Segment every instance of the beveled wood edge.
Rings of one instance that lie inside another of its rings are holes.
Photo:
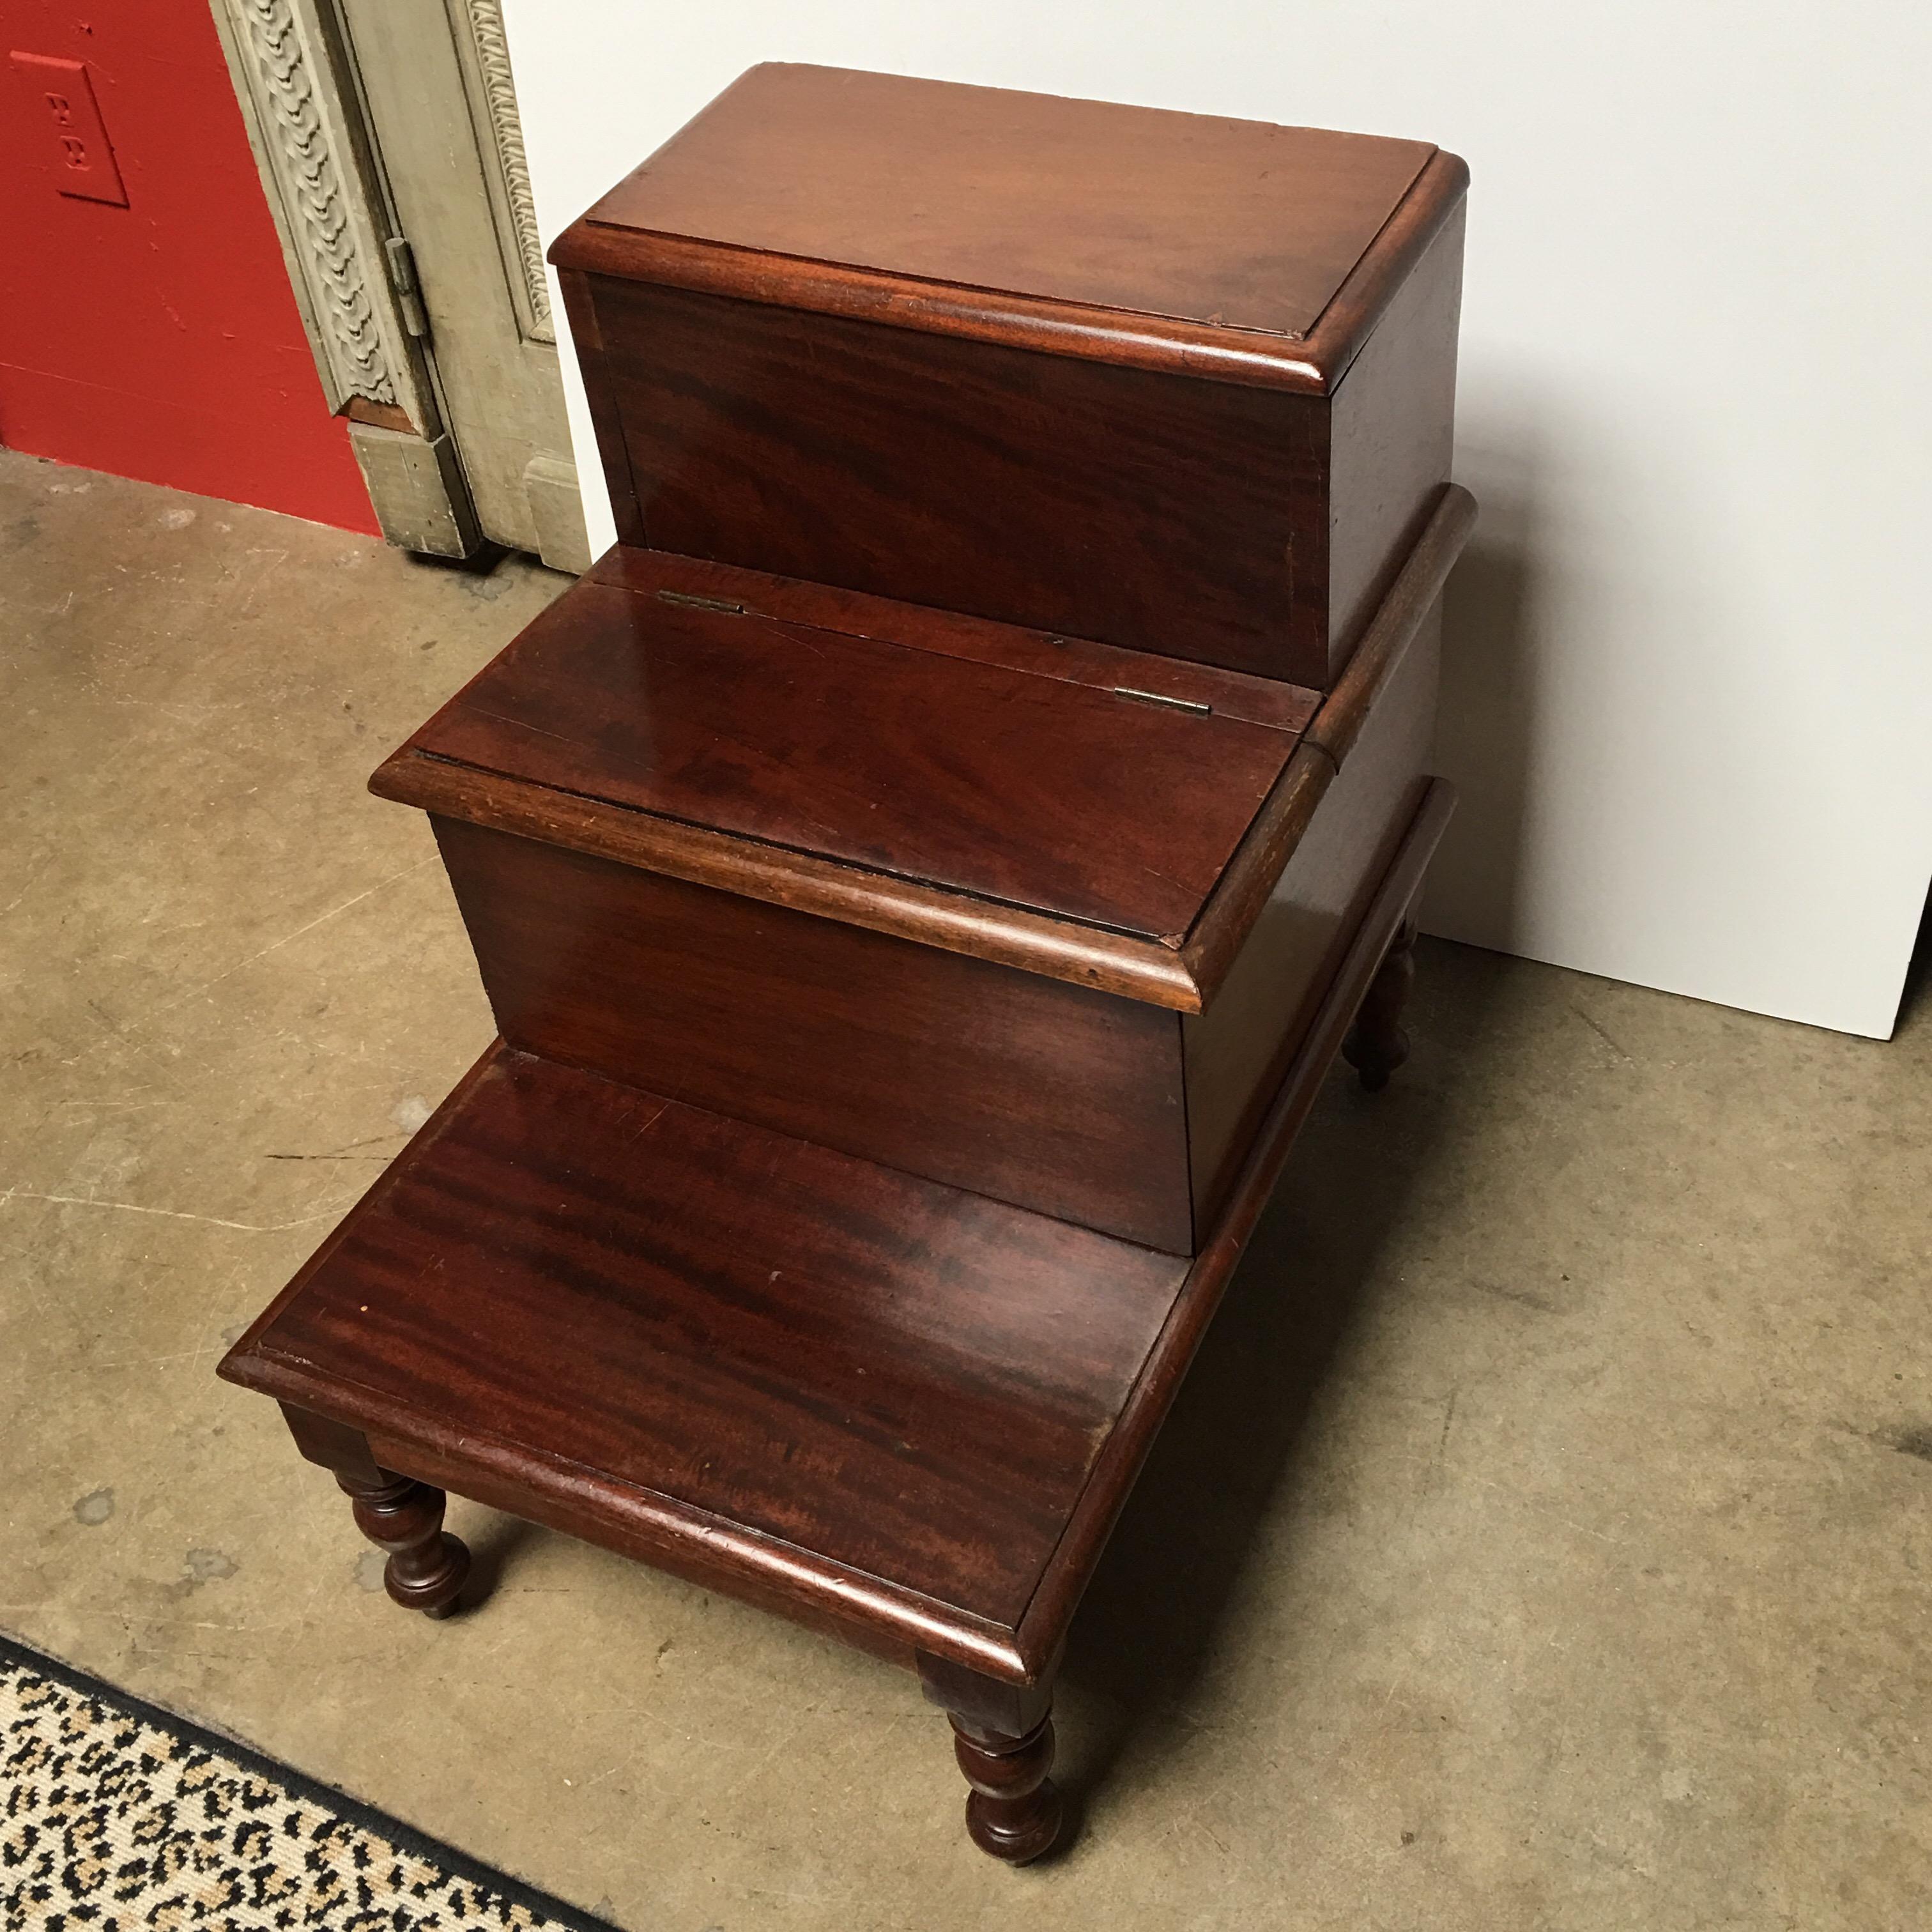
[[[518,1491],[555,1492],[642,1546],[660,1551],[668,1567],[729,1590],[730,1578],[745,1570],[780,1592],[803,1580],[818,1609],[844,1624],[855,1640],[876,1650],[880,1634],[912,1650],[922,1650],[1016,1683],[1028,1681],[1008,1628],[649,1490],[625,1484],[562,1456],[545,1456],[466,1428],[458,1445],[446,1432],[423,1426],[404,1402],[334,1374],[325,1375],[266,1339],[278,1318],[340,1245],[352,1218],[396,1185],[410,1151],[406,1147],[354,1204],[216,1366],[220,1378],[305,1412],[341,1429],[381,1439],[386,1466],[470,1496],[448,1453],[453,1447]],[[500,1038],[493,1040],[410,1142],[412,1148],[459,1110],[475,1086],[500,1058],[519,1053]],[[359,1399],[345,1405],[340,1392],[352,1388]]]
[[[1335,683],[1304,732],[1303,742],[1324,751],[1340,769],[1444,587],[1476,524],[1478,506],[1468,490],[1452,482],[1444,484],[1423,529]]]
[[[1009,1628],[685,1503],[560,1455],[546,1454],[470,1426],[458,1432],[416,1412],[405,1402],[262,1343],[244,1341],[230,1351],[218,1370],[223,1379],[364,1432],[382,1466],[481,1500],[514,1493],[518,1501],[507,1512],[530,1520],[585,1522],[674,1572],[727,1593],[774,1596],[801,1622],[834,1623],[870,1649],[884,1636],[908,1653],[921,1650],[1013,1683],[1031,1681]]]
[[[380,766],[369,782],[375,795],[443,815],[944,950],[1180,1012],[1199,1012],[1201,992],[1173,946],[1103,928],[1087,926],[713,829],[704,828],[500,774],[488,773],[404,746]]]
[[[1279,334],[942,282],[638,229],[613,226],[582,215],[553,242],[547,258],[556,268],[1148,370],[1317,396],[1328,394],[1345,373],[1405,274],[1442,226],[1468,184],[1466,164],[1438,148],[1430,157],[1304,338]]]
[[[343,1210],[342,1216],[282,1289],[231,1346],[217,1367],[217,1375],[227,1380],[238,1379],[230,1371],[231,1365],[253,1353],[263,1335],[339,1246],[350,1219],[363,1205],[386,1194],[394,1184],[403,1157],[420,1141],[440,1130],[446,1118],[454,1112],[501,1054],[512,1051],[500,1037],[492,1040],[424,1124],[358,1199]]]
[[[1477,505],[1469,491],[1452,482],[1443,485],[1427,521],[1372,619],[1342,676],[1320,706],[1186,937],[1179,955],[1205,1006],[1222,983],[1364,723],[1438,596],[1474,524]]]
[[[1438,148],[1366,250],[1330,299],[1305,339],[1306,355],[1324,373],[1326,392],[1333,392],[1366,344],[1388,303],[1442,230],[1467,192],[1471,175],[1462,158]]]
[[[1212,1234],[1193,1264],[1016,1630],[1016,1648],[1026,1668],[1036,1672],[1057,1652],[1114,1525],[1220,1300],[1222,1294],[1358,1006],[1412,902],[1454,806],[1454,787],[1440,778],[1431,779],[1398,850],[1276,1095]]]
[[[1179,956],[1198,992],[1204,1010],[1215,995],[1312,820],[1338,769],[1329,754],[1304,734],[1208,898],[1180,947]]]
[[[559,281],[600,461],[606,475],[614,525],[619,543],[642,546],[646,539],[633,461],[616,405],[613,386],[604,366],[604,346],[597,322],[589,279],[578,272],[560,272]]]

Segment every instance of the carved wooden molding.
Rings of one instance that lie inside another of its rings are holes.
[[[531,339],[551,344],[556,340],[542,243],[539,236],[500,0],[453,0],[452,11],[466,34],[473,60],[463,62],[472,94],[472,106],[501,242],[523,331]]]
[[[266,128],[280,150],[282,178],[308,266],[313,268],[312,287],[346,392],[388,404],[397,401],[396,388],[368,289],[368,270],[352,226],[342,173],[317,107],[314,67],[289,0],[242,0],[241,16],[266,89]]]
[[[424,400],[406,353],[374,224],[378,206],[354,133],[358,110],[346,98],[322,0],[215,0],[250,130],[331,409],[338,412],[355,399],[400,407],[420,422]]]

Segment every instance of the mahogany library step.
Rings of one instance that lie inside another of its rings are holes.
[[[278,1399],[302,1454],[334,1472],[399,1604],[434,1617],[458,1606],[468,1556],[442,1526],[447,1490],[632,1555],[909,1664],[951,1720],[974,1843],[1022,1863],[1055,1841],[1052,1688],[1073,1612],[1315,1092],[1338,1049],[1375,1088],[1402,1061],[1412,908],[1451,800],[1430,776],[1444,582],[1474,514],[1449,476],[1466,170],[1429,145],[787,65],[755,69],[556,242],[620,545],[380,768],[372,788],[428,812],[495,1017],[497,1042],[221,1365],[225,1376]]]

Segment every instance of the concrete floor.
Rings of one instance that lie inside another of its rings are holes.
[[[630,1928],[1895,1928],[1932,1915],[1927,1714],[1932,1441],[1926,1318],[1932,1023],[1922,1010],[1890,1046],[1848,1040],[1440,944],[1424,946],[1413,1061],[1380,1099],[1330,1083],[1076,1630],[1061,1703],[1062,1763],[1085,1827],[1064,1857],[1016,1875],[968,1847],[944,1724],[893,1670],[595,1550],[456,1503],[451,1516],[496,1584],[482,1610],[441,1626],[394,1610],[329,1480],[296,1459],[272,1405],[215,1382],[213,1363],[487,1041],[491,1025],[424,821],[362,789],[377,760],[562,585],[520,561],[472,576],[274,515],[0,455],[0,611],[8,717],[0,995],[2,1624],[28,1641],[218,1726]]]

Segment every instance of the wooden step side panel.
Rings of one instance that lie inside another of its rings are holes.
[[[502,1033],[513,1046],[926,1178],[962,1187],[1177,1255],[1192,1251],[1192,1225],[1178,1016],[1174,1012],[438,816],[434,828]]]
[[[1329,674],[1321,681],[1328,688],[1346,664],[1434,510],[1451,467],[1466,212],[1459,202],[1399,292],[1336,392],[1330,404],[1330,525],[1327,553]]]
[[[1195,1222],[1204,1231],[1214,1226],[1266,1111],[1418,806],[1432,755],[1440,658],[1440,602],[1419,628],[1218,991],[1203,1013],[1182,1016]]]

